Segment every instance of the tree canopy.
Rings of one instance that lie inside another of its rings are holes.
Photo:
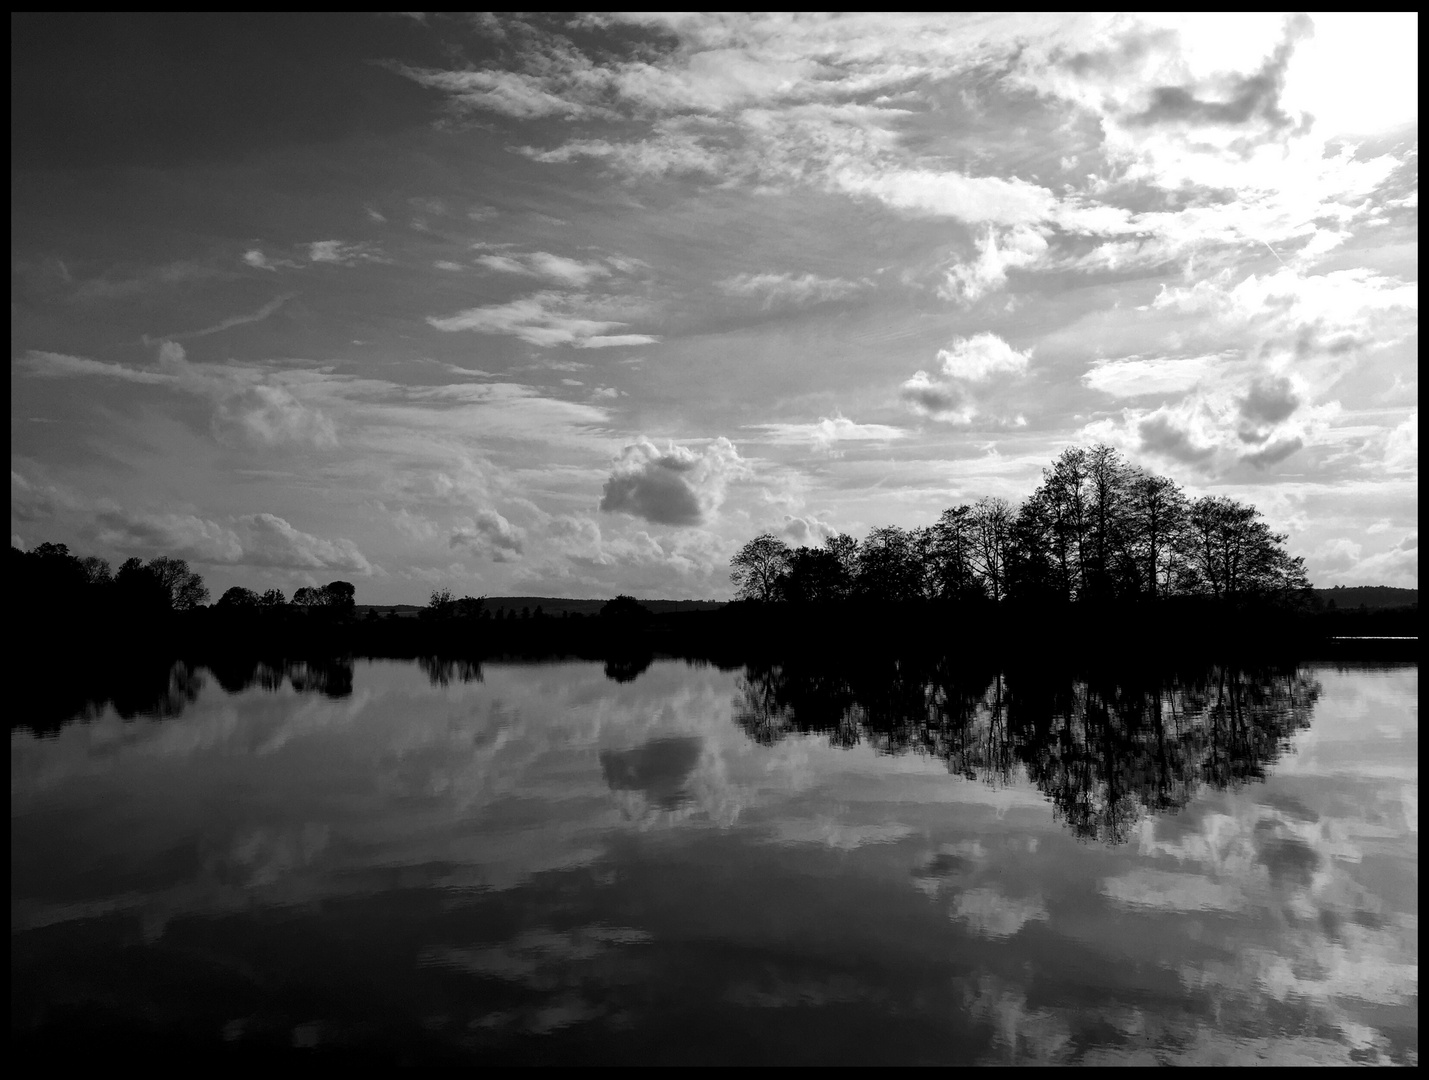
[[[1068,448],[1043,472],[1041,484],[1018,506],[992,496],[946,509],[932,525],[907,529],[892,525],[873,528],[861,543],[846,535],[830,536],[821,547],[792,547],[768,532],[748,541],[731,560],[731,577],[740,600],[818,602],[842,599],[1103,602],[1194,594],[1229,600],[1286,598],[1310,587],[1302,559],[1285,551],[1286,534],[1272,531],[1257,508],[1222,495],[1189,499],[1174,481],[1131,465],[1112,447]]]

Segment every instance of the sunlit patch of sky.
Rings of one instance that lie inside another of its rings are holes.
[[[1314,583],[1417,585],[1417,15],[984,16],[981,15],[27,16],[15,19],[12,128],[12,542],[64,541],[85,554],[189,557],[215,590],[356,580],[361,602],[421,602],[437,584],[476,594],[728,596],[728,557],[761,530],[801,538],[928,522],[954,501],[1027,494],[1063,447],[1103,440],[1190,490],[1253,500],[1306,560]]]

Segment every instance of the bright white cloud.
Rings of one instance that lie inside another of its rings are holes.
[[[895,426],[876,424],[859,424],[839,414],[832,417],[824,417],[815,423],[794,424],[790,423],[760,425],[758,429],[766,433],[767,441],[779,445],[806,445],[828,453],[840,442],[867,442],[884,443],[905,437],[908,432]]]
[[[436,329],[449,332],[468,330],[483,333],[510,335],[537,346],[547,348],[562,345],[588,348],[656,343],[659,339],[651,335],[633,334],[612,335],[606,332],[627,326],[627,322],[585,317],[577,313],[589,306],[582,298],[546,291],[505,303],[468,309],[446,318],[428,317],[427,322]]]
[[[1090,388],[1118,398],[1129,398],[1152,395],[1182,393],[1190,390],[1217,371],[1224,361],[1221,356],[1206,356],[1141,358],[1131,357],[1119,360],[1097,360],[1081,379]]]

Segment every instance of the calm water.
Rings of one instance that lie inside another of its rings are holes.
[[[1417,1063],[1417,666],[1217,670],[1118,681],[893,665],[861,671],[791,666],[732,671],[670,663],[451,666],[369,661],[347,668],[175,673],[162,700],[100,707],[54,731],[12,730],[12,1046],[130,1045],[250,1050],[300,1048],[407,1062]]]

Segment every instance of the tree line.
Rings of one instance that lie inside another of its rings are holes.
[[[146,562],[136,557],[128,558],[114,571],[108,561],[98,557],[72,555],[66,545],[45,542],[27,552],[11,545],[10,578],[22,610],[35,617],[47,612],[62,618],[117,616],[147,618],[197,611],[209,606],[210,592],[203,579],[184,559],[162,555]],[[310,613],[341,617],[355,613],[355,586],[346,581],[335,581],[322,586],[297,588],[290,599],[276,587],[261,593],[239,586],[226,590],[210,610],[228,615]]]
[[[1190,595],[1226,600],[1287,598],[1310,588],[1303,561],[1285,551],[1286,534],[1273,532],[1254,506],[1220,495],[1190,499],[1174,481],[1130,464],[1116,449],[1100,445],[1068,448],[1043,472],[1041,485],[1016,507],[1003,498],[989,497],[945,510],[932,525],[907,529],[889,525],[873,529],[861,543],[845,533],[830,536],[821,547],[793,547],[768,532],[746,543],[730,562],[738,599],[766,602],[821,602],[873,599],[1091,604]]]

